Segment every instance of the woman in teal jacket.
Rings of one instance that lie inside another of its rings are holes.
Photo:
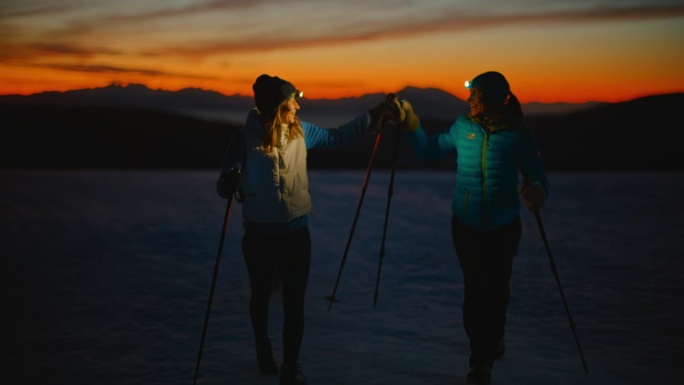
[[[503,340],[507,308],[510,295],[509,283],[512,271],[512,264],[522,233],[520,218],[519,190],[528,209],[535,212],[543,207],[548,193],[549,186],[532,131],[524,122],[521,107],[504,76],[497,72],[485,72],[466,84],[470,91],[470,117],[459,117],[448,130],[429,137],[423,129],[409,102],[403,101],[402,108],[406,114],[405,122],[408,139],[415,153],[426,159],[436,159],[456,154],[456,182],[452,204],[452,238],[464,278],[463,323],[470,342],[470,370],[466,377],[468,384],[489,384],[494,360],[504,354]]]

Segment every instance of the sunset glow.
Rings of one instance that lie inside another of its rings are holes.
[[[174,1],[122,0],[115,2],[100,0],[5,0],[0,7],[0,94],[25,94],[107,86],[111,83],[140,83],[154,89],[176,90],[191,87],[231,94],[252,95],[251,86],[258,75],[266,73],[287,79],[306,92],[307,98],[339,98],[377,92],[396,92],[407,86],[440,88],[463,99],[468,96],[463,82],[487,70],[498,70],[508,77],[512,90],[522,102],[550,102],[621,101],[652,94],[684,91],[684,5],[681,1],[655,0],[620,2],[606,0],[562,1],[530,0],[480,2],[475,0],[454,2],[434,0],[401,1],[382,0],[376,1],[236,0]]]

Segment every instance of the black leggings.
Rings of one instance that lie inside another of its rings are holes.
[[[283,342],[284,362],[297,362],[303,337],[304,325],[304,302],[309,273],[311,258],[311,241],[308,226],[288,234],[276,235],[259,233],[254,231],[246,230],[242,242],[242,249],[250,280],[251,292],[249,307],[252,326],[257,341],[268,339],[268,308],[270,296],[274,286],[274,274],[278,274],[282,281],[282,296],[284,320],[282,336]]]
[[[452,238],[464,278],[463,322],[466,333],[469,338],[471,354],[469,361],[471,366],[483,364],[492,367],[496,345],[499,339],[503,338],[506,320],[506,315],[510,294],[509,286],[513,259],[517,252],[522,233],[520,218],[518,217],[512,222],[492,231],[484,232],[475,230],[452,218]]]

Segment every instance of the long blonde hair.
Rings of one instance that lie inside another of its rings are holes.
[[[263,145],[262,147],[265,152],[271,152],[274,146],[278,143],[280,135],[280,129],[281,125],[286,124],[288,125],[288,132],[287,139],[292,140],[297,138],[303,136],[301,121],[298,116],[295,115],[295,122],[291,124],[286,123],[286,116],[289,111],[289,108],[286,99],[272,115],[264,115],[263,138]]]

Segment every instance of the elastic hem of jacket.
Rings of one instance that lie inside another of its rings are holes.
[[[276,222],[272,223],[264,222],[243,222],[244,228],[253,231],[266,234],[288,234],[304,227],[308,225],[308,217],[304,215],[287,222]]]

